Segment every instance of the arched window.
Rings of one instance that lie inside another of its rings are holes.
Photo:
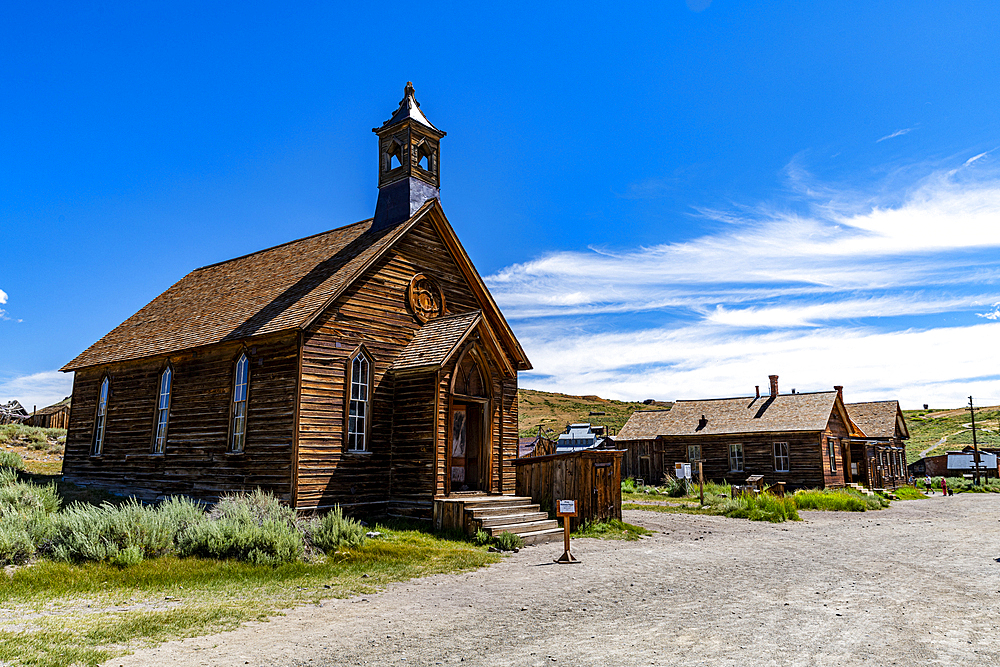
[[[349,390],[347,434],[347,451],[363,452],[368,450],[368,429],[370,421],[370,404],[372,363],[362,348],[351,359],[347,381]]]
[[[155,433],[152,448],[152,453],[157,454],[163,454],[165,450],[172,380],[172,369],[168,366],[163,372],[160,377],[158,400],[156,405],[155,426]]]
[[[454,393],[467,396],[484,397],[488,396],[487,387],[482,373],[472,354],[465,354],[456,371],[456,375],[454,385]]]
[[[91,453],[92,456],[100,456],[103,451],[107,411],[107,407],[109,395],[109,378],[105,376],[101,384],[95,421],[95,425]]]
[[[244,451],[246,430],[247,406],[249,377],[249,362],[246,354],[242,353],[235,364],[233,398],[229,451],[233,453],[240,453]]]

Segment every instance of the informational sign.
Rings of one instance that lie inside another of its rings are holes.
[[[576,516],[577,512],[576,507],[575,500],[558,500],[558,507],[557,516]]]
[[[692,479],[692,468],[690,463],[685,463],[679,462],[675,464],[675,477],[678,479]]]

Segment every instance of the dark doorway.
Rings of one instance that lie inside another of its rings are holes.
[[[455,403],[452,408],[451,421],[450,456],[451,460],[450,479],[451,492],[470,491],[482,491],[487,490],[483,451],[483,412],[482,405],[475,403]]]

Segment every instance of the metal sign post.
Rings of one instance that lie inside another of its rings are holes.
[[[559,500],[557,506],[557,516],[562,517],[564,522],[564,554],[554,561],[557,563],[562,564],[576,563],[580,562],[570,553],[570,517],[577,516],[577,512],[575,500]]]

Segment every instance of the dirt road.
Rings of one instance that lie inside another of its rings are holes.
[[[804,522],[769,525],[717,517],[626,512],[626,520],[656,529],[656,536],[634,543],[588,540],[573,541],[579,565],[552,565],[561,545],[533,546],[488,569],[462,575],[443,575],[392,586],[382,594],[290,610],[286,616],[215,636],[173,642],[107,663],[112,666],[215,665],[629,665],[1000,665],[1000,495],[966,495],[896,503],[888,510],[863,514],[803,512]]]

